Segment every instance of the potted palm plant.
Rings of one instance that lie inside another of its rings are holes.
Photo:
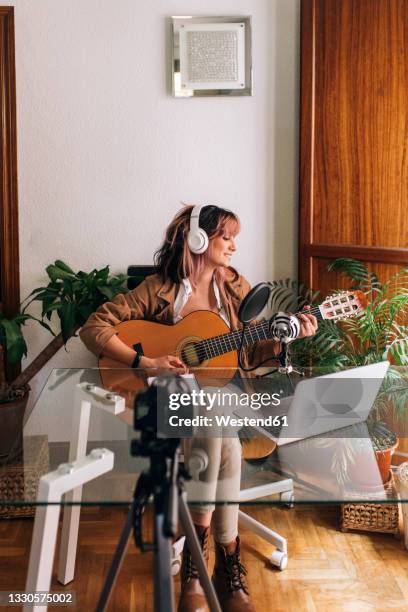
[[[392,419],[399,420],[399,428],[405,420],[405,408],[408,403],[408,377],[403,366],[408,365],[408,327],[407,323],[408,301],[408,269],[403,268],[386,281],[382,283],[376,274],[370,271],[364,263],[355,259],[342,258],[334,261],[329,265],[329,270],[339,272],[349,279],[349,290],[362,290],[367,296],[368,306],[359,317],[346,319],[336,324],[328,320],[320,322],[316,336],[292,342],[293,363],[306,367],[311,365],[323,372],[331,372],[338,369],[366,365],[388,359],[394,367],[390,368],[376,401],[375,408],[368,423],[378,462],[384,482],[389,478],[391,456],[399,442],[392,430],[396,423]],[[305,302],[315,304],[319,302],[318,295],[291,281],[280,281],[275,283],[276,288],[272,297],[273,310],[290,309],[300,309]],[[333,460],[341,463],[345,458],[334,457]],[[385,418],[388,422],[380,424],[381,418]],[[361,457],[355,459],[356,465],[360,463]]]
[[[339,271],[351,281],[351,288],[358,288],[364,291],[368,298],[368,305],[362,316],[356,319],[344,321],[340,328],[341,339],[339,347],[347,358],[346,365],[363,365],[387,359],[392,365],[388,372],[376,401],[375,407],[370,416],[368,424],[382,476],[384,481],[388,480],[392,455],[400,442],[393,432],[404,427],[406,420],[406,406],[408,402],[408,378],[405,366],[408,365],[408,327],[407,323],[408,303],[408,268],[402,268],[385,282],[380,282],[378,276],[370,271],[362,262],[351,259],[338,259],[331,263],[329,269]]]
[[[346,320],[339,325],[336,337],[346,361],[346,365],[364,365],[387,359],[392,363],[399,366],[408,365],[408,326],[406,322],[406,315],[408,311],[408,268],[403,268],[383,282],[360,261],[347,258],[342,258],[334,261],[329,265],[329,270],[338,271],[349,279],[351,290],[360,289],[368,296],[368,306],[360,317]]]
[[[294,341],[291,345],[293,360],[297,365],[306,367],[311,365],[333,371],[340,368],[352,367],[374,363],[387,359],[396,366],[408,366],[408,326],[405,321],[408,310],[408,269],[403,268],[383,283],[361,261],[345,258],[334,260],[329,266],[329,270],[340,272],[349,279],[349,290],[361,290],[366,294],[368,302],[367,308],[359,317],[346,319],[337,323],[327,320],[319,322],[318,332],[314,337],[304,338],[300,341]],[[271,310],[298,311],[306,304],[316,305],[322,301],[319,292],[315,292],[294,281],[287,279],[272,282],[273,290],[271,296]]]
[[[13,318],[9,319],[0,313],[0,345],[2,349],[1,357],[5,363],[12,364],[18,363],[28,352],[22,329],[25,323],[30,320],[35,321],[49,331],[54,337],[26,369],[13,380],[6,383],[4,375],[0,385],[0,415],[2,426],[0,430],[0,461],[11,461],[21,449],[21,436],[24,414],[27,403],[30,381],[62,346],[71,338],[93,312],[104,302],[112,299],[116,295],[127,291],[126,284],[127,276],[122,274],[111,276],[109,272],[109,266],[89,272],[75,272],[60,259],[53,264],[47,267],[46,272],[50,282],[45,286],[34,289],[23,304],[20,312]],[[39,301],[42,306],[42,318],[40,319],[26,312],[33,301]],[[46,321],[50,321],[54,311],[58,317],[61,331],[56,335]],[[4,363],[0,369],[4,372]]]

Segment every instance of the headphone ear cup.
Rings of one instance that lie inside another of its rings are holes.
[[[202,254],[207,250],[209,242],[207,233],[201,228],[199,228],[194,232],[189,232],[187,239],[189,248],[192,253],[197,254]]]

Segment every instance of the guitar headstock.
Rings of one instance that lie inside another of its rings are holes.
[[[367,305],[367,299],[365,295],[362,291],[344,291],[326,297],[322,304],[319,307],[321,314],[324,319],[329,319],[335,321],[353,316],[357,316],[363,312]]]

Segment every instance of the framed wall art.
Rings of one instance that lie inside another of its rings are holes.
[[[173,96],[178,97],[208,96],[223,95],[252,95],[251,21],[251,17],[246,16],[206,17],[182,16],[173,16],[172,21],[172,32],[173,54],[172,62],[173,74]]]

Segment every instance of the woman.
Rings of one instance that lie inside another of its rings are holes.
[[[157,274],[149,277],[133,291],[101,306],[88,320],[79,334],[87,347],[97,355],[105,355],[131,367],[152,368],[165,368],[181,372],[186,372],[186,365],[175,355],[164,355],[158,358],[138,355],[134,349],[127,346],[115,334],[114,325],[129,319],[144,319],[173,324],[196,310],[210,310],[220,315],[232,330],[240,328],[237,314],[240,303],[250,289],[249,283],[230,266],[230,260],[236,249],[235,240],[240,228],[239,219],[231,211],[210,205],[201,207],[185,206],[175,217],[167,229],[164,242],[155,255]],[[244,579],[246,571],[240,560],[240,542],[238,534],[238,505],[204,505],[191,507],[191,515],[206,559],[208,559],[208,540],[211,522],[216,548],[216,557],[213,580],[223,610],[229,612],[254,611]],[[206,491],[206,499],[213,501],[217,494],[217,482],[228,482],[228,499],[239,499],[241,454],[238,438],[199,438],[186,443],[184,450],[187,463],[193,447],[204,448],[209,459],[207,468],[198,476],[202,487]],[[179,612],[194,612],[208,610],[203,592],[189,551],[186,546],[183,552],[182,585]],[[257,342],[246,350],[244,362],[255,364],[279,353],[279,343],[273,340]],[[310,336],[316,332],[317,324],[315,317],[303,313],[300,317],[301,328],[300,336]]]

